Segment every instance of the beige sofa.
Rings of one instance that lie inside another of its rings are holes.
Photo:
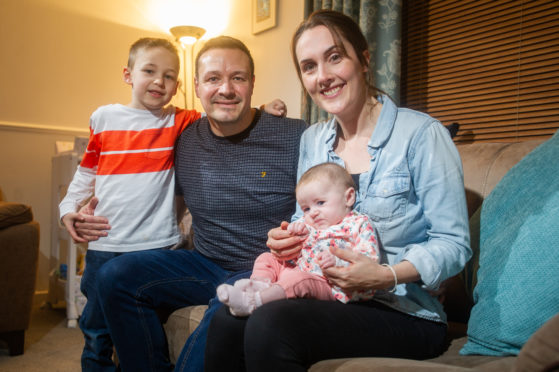
[[[29,325],[36,279],[38,263],[39,247],[39,223],[33,220],[33,215],[30,207],[20,203],[2,201],[2,193],[0,189],[0,340],[6,343],[10,355],[19,355],[23,353],[25,331]]]
[[[442,356],[428,361],[419,361],[384,358],[363,358],[328,360],[317,363],[310,368],[312,372],[335,371],[500,371],[531,371],[559,369],[559,315],[552,318],[527,342],[518,357],[461,356],[457,353],[467,340],[466,336],[467,322],[472,304],[471,295],[464,284],[464,277],[461,275],[450,279],[444,304],[449,320],[448,332],[449,348]],[[538,140],[518,143],[482,143],[459,145],[458,148],[461,155],[464,169],[465,185],[470,216],[478,209],[484,199],[510,168],[543,141]],[[180,309],[171,314],[164,326],[168,337],[170,358],[174,362],[178,356],[187,337],[199,322],[205,309],[205,305]],[[471,232],[473,241],[479,230],[474,227]]]

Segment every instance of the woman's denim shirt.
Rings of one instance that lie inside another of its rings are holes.
[[[405,259],[414,265],[422,278],[419,282],[399,284],[395,293],[376,291],[375,299],[390,307],[415,316],[439,322],[446,322],[446,316],[439,301],[426,291],[438,289],[442,281],[460,272],[471,255],[469,243],[469,228],[461,161],[457,150],[447,130],[441,123],[427,115],[416,111],[396,107],[390,99],[384,96],[379,98],[383,105],[380,116],[368,145],[368,151],[371,157],[369,171],[360,175],[355,210],[369,215],[378,233],[381,251],[381,261],[393,265]],[[311,166],[325,162],[333,162],[344,166],[344,162],[334,151],[337,129],[336,119],[310,126],[302,135],[298,171],[298,178]],[[298,206],[293,221],[303,215]]]

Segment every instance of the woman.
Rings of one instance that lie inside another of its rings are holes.
[[[350,262],[349,267],[334,267],[323,271],[329,281],[349,292],[368,289],[377,290],[373,300],[346,304],[309,299],[283,300],[269,303],[259,308],[248,319],[233,317],[225,307],[218,311],[210,327],[205,360],[207,371],[230,370],[266,371],[306,371],[311,364],[324,359],[351,357],[389,357],[423,359],[438,356],[443,350],[447,319],[440,303],[429,291],[436,291],[443,281],[459,272],[471,255],[462,169],[458,153],[447,131],[439,122],[425,114],[396,107],[392,101],[367,82],[369,54],[366,40],[356,24],[348,17],[338,12],[323,10],[314,13],[296,29],[292,42],[292,55],[302,84],[315,103],[334,117],[330,121],[311,126],[302,136],[298,172],[299,176],[312,166],[324,162],[334,162],[344,166],[354,177],[358,186],[356,210],[370,215],[378,232],[383,256],[380,262],[352,252],[332,248],[333,255]],[[281,261],[296,256],[301,248],[301,239],[290,234],[283,225],[269,232],[268,247]],[[294,219],[302,214],[299,208]]]

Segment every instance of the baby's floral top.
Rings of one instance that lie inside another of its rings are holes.
[[[349,249],[355,252],[363,254],[374,259],[378,259],[378,243],[375,231],[367,215],[352,211],[338,224],[323,230],[317,230],[307,224],[309,234],[303,245],[301,255],[297,261],[298,267],[303,271],[314,273],[323,276],[322,271],[317,260],[317,255],[323,251],[328,251],[331,246],[337,247],[343,249]],[[351,293],[344,293],[341,288],[333,285],[332,292],[335,298],[344,303],[372,298],[374,294],[373,290],[362,291]],[[336,266],[349,266],[348,262],[336,257]]]

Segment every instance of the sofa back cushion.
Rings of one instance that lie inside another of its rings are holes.
[[[559,131],[550,139],[535,149],[511,169],[496,186],[483,203],[480,217],[479,266],[474,294],[475,303],[468,324],[468,340],[460,354],[505,355],[517,354],[529,337],[559,310],[559,228],[559,151]]]
[[[513,166],[526,155],[543,142],[542,140],[532,140],[530,141],[511,143],[490,143],[486,142],[469,144],[458,145],[457,148],[460,154],[462,160],[464,173],[464,179],[468,209],[470,217],[480,206],[483,201],[502,178],[509,170]]]

